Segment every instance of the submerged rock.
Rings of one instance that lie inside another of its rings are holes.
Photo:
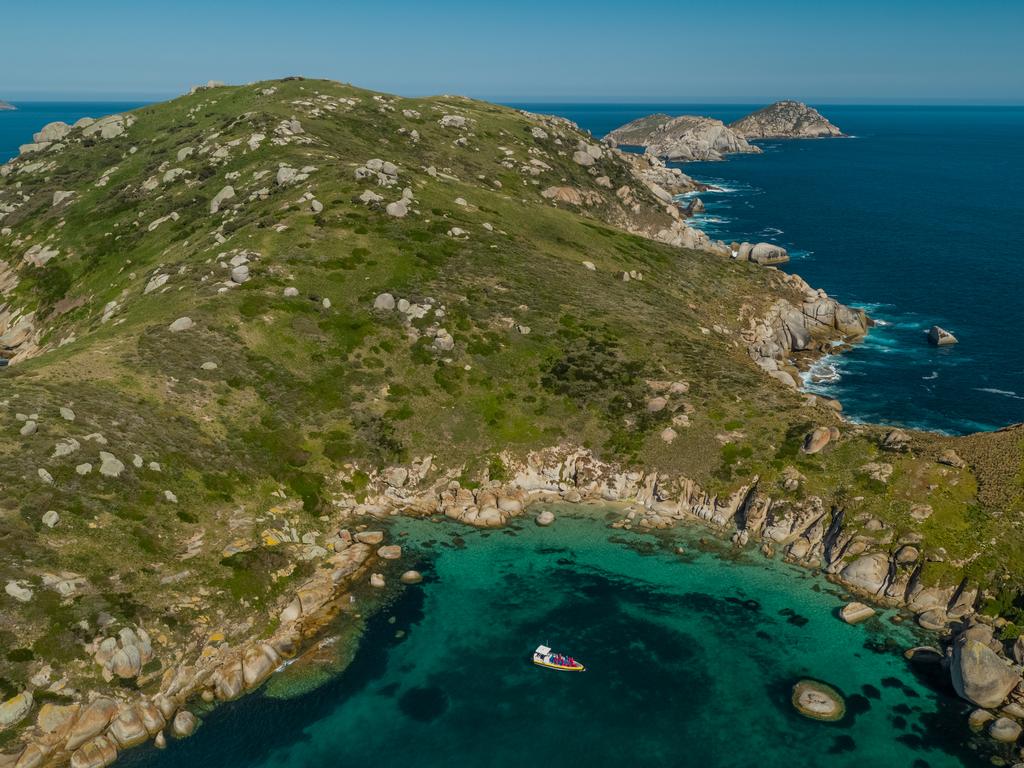
[[[849,624],[856,624],[866,620],[875,614],[875,610],[871,607],[863,603],[855,601],[847,604],[840,609],[839,614],[843,621]]]
[[[536,516],[536,523],[538,526],[545,527],[551,525],[555,520],[555,516],[553,512],[549,510],[543,510]]]
[[[793,687],[792,694],[792,704],[799,713],[809,718],[825,721],[837,721],[842,719],[846,713],[845,703],[841,695],[833,688],[827,684],[812,680],[799,680]]]

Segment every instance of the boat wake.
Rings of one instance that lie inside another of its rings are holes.
[[[983,392],[1020,400],[1024,400],[1024,396],[1019,395],[1017,392],[995,388],[986,387],[984,388],[975,388],[975,391]]]

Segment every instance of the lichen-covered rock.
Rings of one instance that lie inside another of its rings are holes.
[[[104,768],[112,764],[118,756],[118,749],[113,740],[104,736],[98,736],[74,751],[70,762],[71,768]]]
[[[121,709],[111,723],[108,735],[113,738],[119,748],[124,749],[144,743],[149,737],[149,733],[144,724],[136,705],[127,705]]]
[[[119,706],[113,699],[102,697],[92,702],[87,706],[73,726],[68,738],[67,745],[68,750],[74,750],[102,732],[108,725],[117,712]]]
[[[247,649],[243,655],[242,663],[243,677],[246,688],[251,689],[256,687],[272,674],[280,662],[280,658],[274,649],[265,643],[257,647]]]
[[[26,717],[32,708],[33,702],[33,696],[31,692],[26,690],[4,701],[0,706],[0,729],[4,729],[16,724]]]

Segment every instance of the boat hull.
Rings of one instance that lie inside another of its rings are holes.
[[[585,671],[585,666],[577,662],[575,665],[571,666],[558,665],[547,662],[534,659],[533,663],[538,666],[557,671],[566,672],[580,672]]]

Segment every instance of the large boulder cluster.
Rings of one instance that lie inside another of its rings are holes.
[[[152,642],[147,632],[141,627],[132,628],[125,627],[115,636],[106,637],[98,641],[94,659],[102,667],[104,678],[110,681],[114,678],[129,679],[138,677],[147,663],[153,658]]]

